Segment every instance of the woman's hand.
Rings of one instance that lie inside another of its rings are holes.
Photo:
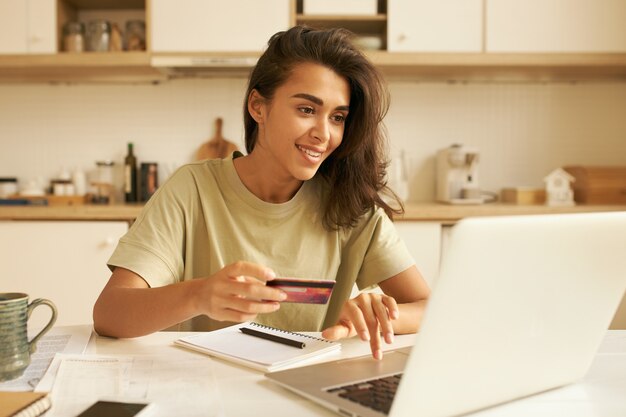
[[[393,297],[384,294],[370,293],[363,293],[355,298],[347,301],[342,308],[337,324],[326,329],[322,333],[323,337],[330,340],[336,340],[357,335],[364,341],[369,341],[372,353],[375,359],[382,360],[381,341],[381,332],[386,343],[392,343],[394,332],[391,322],[399,317],[398,305]]]
[[[258,314],[274,312],[280,308],[280,302],[286,298],[286,294],[279,289],[267,287],[264,283],[275,278],[275,273],[270,269],[261,265],[240,261],[226,266],[215,274],[203,279],[203,283],[196,294],[195,301],[198,311],[216,320],[223,321],[243,322],[255,319]]]

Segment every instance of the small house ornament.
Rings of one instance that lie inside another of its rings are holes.
[[[547,175],[544,179],[546,194],[546,204],[549,206],[571,206],[575,205],[574,198],[574,194],[570,183],[575,182],[575,178],[561,168],[557,168]]]

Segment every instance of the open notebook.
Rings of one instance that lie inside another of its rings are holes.
[[[308,360],[329,353],[339,351],[341,346],[339,342],[334,342],[308,335],[280,330],[252,322],[248,322],[235,325],[211,332],[205,332],[176,340],[174,344],[244,365],[261,371],[268,372],[279,370],[302,364]]]

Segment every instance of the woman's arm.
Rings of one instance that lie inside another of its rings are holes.
[[[346,337],[351,337],[358,334],[362,340],[369,341],[373,356],[377,359],[382,359],[381,342],[381,332],[386,343],[392,343],[394,334],[414,333],[418,331],[430,292],[430,289],[414,265],[406,270],[378,284],[385,294],[369,293],[363,293],[345,303],[341,311],[338,323],[324,330],[322,336],[331,340],[335,340]]]
[[[132,271],[122,268],[116,268],[95,304],[93,312],[94,326],[97,333],[101,335],[124,338],[141,336],[164,329],[181,322],[203,314],[220,321],[233,321],[240,322],[254,319],[259,313],[268,313],[280,309],[279,301],[285,298],[285,294],[280,290],[265,286],[265,281],[273,279],[275,275],[271,270],[263,266],[245,262],[237,262],[227,266],[212,276],[191,280],[156,288],[150,288],[144,279]]]

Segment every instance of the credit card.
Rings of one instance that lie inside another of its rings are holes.
[[[326,304],[330,298],[335,282],[330,280],[318,280],[291,278],[276,278],[273,280],[267,281],[265,285],[278,288],[287,293],[287,298],[281,302],[320,304]]]

